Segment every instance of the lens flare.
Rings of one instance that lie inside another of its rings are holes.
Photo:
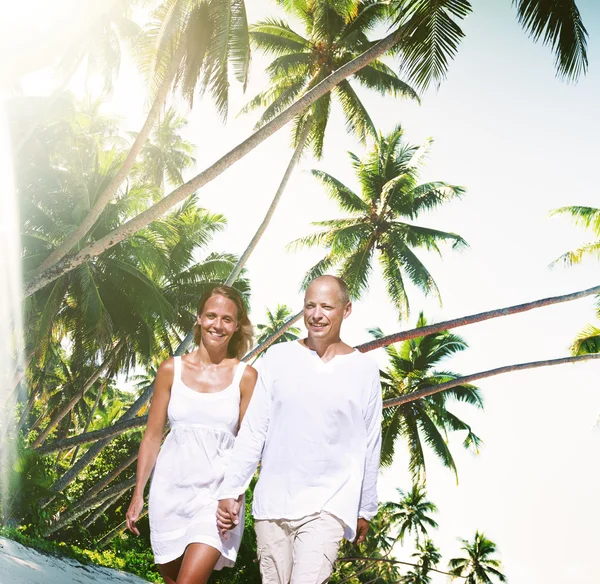
[[[0,213],[0,401],[0,519],[2,524],[6,523],[11,490],[16,486],[10,478],[14,476],[13,468],[16,460],[14,436],[15,409],[21,395],[24,391],[22,310],[21,297],[20,236],[17,199],[14,180],[14,173],[5,96],[0,93],[0,174],[2,198],[2,211]]]

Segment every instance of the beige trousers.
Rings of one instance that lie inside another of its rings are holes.
[[[344,532],[344,527],[341,521],[329,513],[322,512],[295,520],[255,520],[255,526],[259,564],[263,584],[322,584],[330,578]]]

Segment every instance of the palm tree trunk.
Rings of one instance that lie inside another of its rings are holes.
[[[95,401],[90,412],[84,428],[81,433],[84,434],[87,432],[92,421],[99,404],[101,396],[105,389],[107,384],[105,381],[99,389],[96,395]],[[71,466],[76,459],[80,449],[80,445],[77,445],[72,455],[71,460]]]
[[[365,352],[386,346],[399,341],[417,338],[435,332],[484,321],[490,319],[526,311],[541,307],[575,300],[588,296],[600,293],[600,285],[588,289],[560,296],[552,297],[501,309],[467,316],[397,333],[357,346],[358,351]],[[137,413],[150,398],[153,386],[149,386],[125,414],[113,425],[103,429],[83,434],[42,446],[37,449],[40,454],[47,454],[89,442],[107,441],[129,430],[140,427],[146,424],[147,416],[137,417]],[[262,352],[302,317],[302,311],[293,316],[277,331],[263,343],[243,357],[244,362],[250,360]],[[181,354],[185,339],[174,354]]]
[[[25,424],[26,420],[29,415],[37,397],[38,392],[37,390],[33,390],[30,395],[25,405],[15,429],[17,435],[19,433]]]
[[[114,498],[108,499],[105,503],[100,506],[82,523],[83,527],[88,528],[100,518],[105,511],[109,508],[120,498],[121,494],[114,496]]]
[[[268,210],[261,224],[244,252],[233,269],[225,283],[228,286],[232,286],[239,276],[249,257],[256,247],[262,236],[266,230],[272,218],[285,189],[294,170],[299,161],[308,138],[312,125],[312,117],[309,117],[302,130],[299,140],[274,197]]]
[[[125,420],[121,419],[108,427],[70,437],[63,440],[56,440],[48,444],[43,445],[35,450],[41,455],[49,454],[63,450],[67,450],[83,444],[96,442],[107,439],[110,440],[128,431],[136,429],[145,426],[147,422],[147,416],[141,416]]]
[[[135,476],[106,490],[102,493],[93,498],[88,500],[85,505],[69,510],[56,522],[47,528],[43,535],[47,536],[59,530],[75,520],[103,503],[107,500],[124,493],[134,486],[137,478]]]
[[[336,562],[348,562],[363,561],[377,563],[387,563],[397,565],[404,565],[419,568],[423,567],[419,564],[412,563],[389,558],[382,558],[362,557],[347,557],[339,558]],[[448,572],[443,571],[430,567],[429,570],[435,572],[446,575],[453,576]]]
[[[426,387],[414,392],[401,396],[388,399],[383,402],[383,408],[396,406],[415,401],[422,398],[435,394],[460,385],[467,384],[482,379],[506,373],[543,367],[559,365],[569,363],[577,363],[583,361],[594,359],[600,359],[600,353],[593,353],[584,355],[545,360],[505,366],[469,375],[458,378],[438,385]]]
[[[397,342],[415,338],[414,334],[415,330],[422,332],[416,336],[422,336],[471,324],[482,322],[491,319],[529,311],[538,308],[575,300],[592,295],[600,294],[600,285],[583,290],[559,296],[550,297],[521,304],[479,313],[433,324],[417,329],[408,330],[385,336],[357,346],[358,351],[365,352],[384,347]]]
[[[105,547],[106,545],[126,528],[126,520],[122,522],[101,539],[96,545],[101,549]],[[138,520],[142,518],[147,515],[148,512],[146,508],[139,516]]]
[[[82,501],[84,502],[96,496],[104,489],[124,471],[132,465],[138,458],[138,449],[128,457],[117,467],[107,475],[101,481],[97,483],[82,495],[78,499],[74,506],[76,507],[80,505]]]
[[[24,297],[29,296],[64,274],[99,255],[163,215],[168,210],[219,176],[239,160],[248,154],[285,125],[345,79],[368,65],[401,41],[409,33],[405,29],[399,28],[353,60],[336,70],[281,113],[227,153],[212,165],[196,176],[170,193],[151,207],[77,253],[67,255],[61,260],[42,272],[35,275],[24,285]]]
[[[102,364],[84,384],[81,390],[55,414],[46,427],[40,434],[32,444],[33,449],[39,447],[46,439],[51,432],[60,422],[75,406],[85,395],[93,385],[107,369],[118,352],[124,346],[125,340],[121,339],[115,347],[111,351]]]
[[[140,131],[137,135],[123,164],[109,184],[96,200],[93,206],[74,232],[69,236],[49,255],[35,272],[34,277],[59,262],[91,229],[108,203],[113,199],[118,189],[128,176],[143,146],[147,140],[154,125],[159,117],[160,111],[166,101],[171,86],[185,52],[185,44],[182,39],[171,61],[161,85],[158,89],[147,117]]]
[[[303,317],[303,310],[302,310],[291,317],[283,324],[281,328],[276,331],[261,344],[255,348],[242,358],[243,361],[249,361],[258,356],[270,346],[299,320]]]
[[[116,436],[122,433],[122,431],[115,434],[109,431],[106,436],[96,441],[80,459],[61,477],[52,485],[51,489],[57,492],[62,492],[77,476],[80,472],[88,466],[109,442]],[[117,423],[129,423],[131,428],[145,425],[147,417],[139,418],[135,419],[140,410],[149,402],[152,396],[154,387],[154,382],[144,389],[138,398],[121,417]],[[184,348],[184,343],[182,342],[174,353],[175,357],[181,355]],[[74,438],[83,438],[82,443],[87,441],[86,435],[82,435]],[[44,503],[47,505],[51,500],[48,500]],[[139,420],[143,420],[141,424]]]
[[[44,410],[28,429],[29,431],[33,431],[37,429],[41,423],[46,417],[48,413],[49,409],[49,407],[47,403],[46,402]]]

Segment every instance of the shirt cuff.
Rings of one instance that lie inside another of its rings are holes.
[[[360,511],[358,516],[359,520],[361,518],[366,520],[370,522],[375,516],[377,513],[377,511],[375,512]]]
[[[219,501],[227,499],[236,499],[244,492],[242,491],[238,492],[230,491],[228,492],[220,492],[218,495],[218,499]]]

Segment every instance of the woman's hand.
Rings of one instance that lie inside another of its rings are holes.
[[[140,515],[143,508],[144,504],[143,496],[138,494],[139,493],[134,492],[130,505],[126,514],[127,529],[136,535],[140,535],[138,528],[136,527],[136,523]]]

